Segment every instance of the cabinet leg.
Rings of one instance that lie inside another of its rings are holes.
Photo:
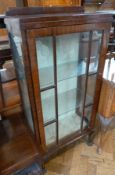
[[[85,140],[85,141],[88,146],[92,146],[94,143],[93,144],[94,136],[94,131],[91,132],[91,133],[86,136],[84,140]]]

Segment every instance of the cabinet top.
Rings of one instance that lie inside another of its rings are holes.
[[[84,9],[81,7],[73,6],[69,7],[65,7],[63,6],[61,7],[33,7],[15,8],[10,8],[6,13],[6,17],[17,18],[19,18],[21,22],[34,22],[41,19],[53,21],[54,20],[71,20],[71,17],[73,21],[75,18],[79,18],[79,20],[83,18],[84,17],[87,19],[85,20],[80,22],[84,23],[87,22],[88,18],[90,21],[89,23],[92,23],[93,21],[91,20],[95,20],[94,22],[97,23],[95,22],[105,21],[107,22],[112,21],[112,14],[110,13],[105,12],[99,13],[84,13]]]
[[[51,7],[30,7],[16,8],[12,7],[14,8],[9,8],[9,9],[6,13],[7,16],[23,16],[21,15],[25,16],[26,14],[26,16],[45,14],[56,14],[71,13],[83,13],[84,11],[83,7],[73,6],[68,7],[64,6],[56,7],[58,6],[54,7],[55,6]]]
[[[88,24],[86,25],[92,24],[96,25],[96,26],[98,30],[98,24],[100,23],[101,26],[103,26],[103,30],[107,29],[107,27],[105,27],[104,23],[109,23],[109,30],[113,19],[112,14],[104,13],[84,13],[84,11],[82,7],[76,7],[72,6],[74,7],[35,7],[15,8],[11,8],[6,12],[5,23],[9,32],[15,33],[16,35],[20,35],[20,31],[28,30],[32,29],[36,29],[44,27],[48,28],[49,27],[66,26],[79,25],[83,25]],[[87,25],[87,29],[91,30],[91,26],[90,25],[89,29]]]

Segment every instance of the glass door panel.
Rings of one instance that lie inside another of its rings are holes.
[[[41,96],[42,106],[43,115],[44,117],[43,116],[44,124],[55,119],[56,118],[55,109],[55,94],[54,89],[49,89],[51,90],[48,90],[41,92]]]
[[[54,124],[51,124],[45,127],[45,131],[46,145],[48,145],[55,144],[56,142],[56,123],[52,123]]]
[[[37,59],[39,72],[39,76],[40,86],[41,89],[46,87],[49,86],[54,85],[54,72],[53,74],[54,70],[53,57],[53,42],[52,37],[41,37],[37,39],[36,38],[36,43]]]
[[[79,50],[80,52],[80,42],[82,34],[78,33],[73,33],[75,34],[69,34],[56,36],[56,48],[57,68],[57,76],[58,106],[58,112],[59,124],[58,122],[59,128],[59,139],[61,139],[76,132],[80,130],[81,124],[81,117],[77,112],[77,108],[81,106],[83,102],[84,92],[83,88],[82,87],[81,88],[79,83],[82,76],[83,74],[85,78],[86,70],[86,65],[83,64],[83,58],[82,60]]]

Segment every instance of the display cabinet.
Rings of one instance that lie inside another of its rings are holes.
[[[50,7],[43,8],[32,8],[12,9],[7,12],[5,22],[9,32],[9,36],[13,52],[13,56],[19,82],[24,111],[25,111],[25,117],[30,128],[37,143],[38,149],[44,154],[46,159],[52,154],[69,144],[72,143],[81,138],[91,134],[94,128],[94,126],[100,93],[102,80],[102,76],[105,58],[107,45],[112,18],[111,14],[84,14],[83,9],[76,7],[56,7],[48,8]]]

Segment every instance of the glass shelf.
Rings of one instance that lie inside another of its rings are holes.
[[[79,62],[81,63],[76,63],[76,61],[72,61],[72,62],[65,63],[57,65],[58,82],[61,81],[75,77],[85,75],[86,71],[86,62],[84,61]],[[47,67],[39,69],[39,73],[40,77],[43,77],[40,79],[41,89],[46,87],[54,85],[54,80],[53,82],[54,76],[52,72],[53,72],[53,67]],[[92,74],[96,73],[97,69],[97,68],[96,64],[92,63],[91,63],[89,67],[89,75]],[[48,76],[45,75],[47,74]]]
[[[80,90],[72,89],[70,90],[69,90],[65,92],[58,93],[58,112],[59,118],[62,114],[63,115],[71,111],[76,109],[77,108],[82,105],[83,101],[82,97],[80,97],[81,92]],[[49,90],[41,93],[42,103],[42,104],[44,123],[46,123],[55,119],[56,119],[55,104],[54,94],[54,90],[52,89],[53,90]],[[91,104],[93,100],[91,99],[93,98],[88,95],[87,96],[87,100],[86,105]]]
[[[68,136],[73,134],[79,131],[80,131],[81,125],[81,118],[82,120],[81,116],[78,115],[75,111],[76,110],[72,110],[68,112],[67,113],[60,116],[59,119],[59,124],[58,122],[59,128],[59,140],[60,140],[67,137]],[[56,123],[54,123],[50,125],[45,127],[45,131],[46,143],[48,145],[57,143],[56,142]],[[84,122],[83,124],[83,128],[85,128],[87,126],[87,122]]]
[[[68,136],[69,135],[70,135],[80,130],[81,124],[81,117],[77,114],[75,110],[71,110],[71,111],[64,114],[60,116],[59,117],[59,139],[61,139]]]

